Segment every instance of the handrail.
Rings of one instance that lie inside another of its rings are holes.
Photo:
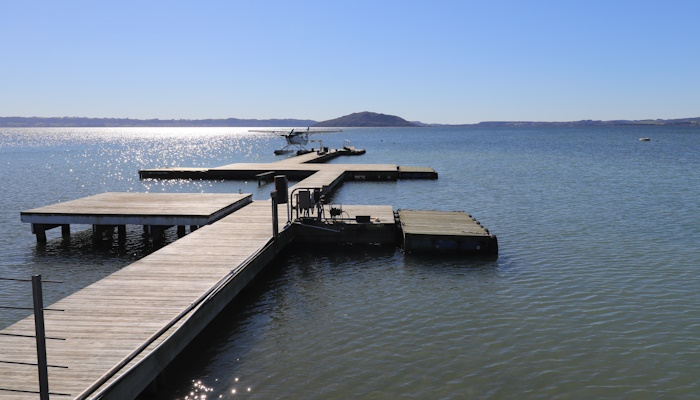
[[[0,280],[4,281],[8,281],[27,282],[32,282],[32,280],[31,279],[11,278],[6,278],[0,277]],[[49,280],[42,280],[42,283],[63,283],[63,281]]]

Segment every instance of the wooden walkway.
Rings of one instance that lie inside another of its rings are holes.
[[[291,193],[297,189],[306,188],[311,189],[316,188],[321,189],[323,194],[325,194],[333,190],[339,184],[343,181],[346,172],[342,169],[326,169],[317,172],[305,179],[290,187],[289,192]]]
[[[20,212],[21,222],[32,223],[32,232],[36,234],[39,241],[46,241],[45,230],[63,225],[65,236],[67,227],[71,224],[87,224],[95,226],[113,226],[136,225],[168,227],[173,226],[186,226],[195,227],[207,225],[252,202],[252,195],[248,194],[161,193],[116,193],[109,192]]]
[[[197,312],[187,323],[183,318],[117,373],[116,377],[123,375],[127,384],[121,384],[115,398],[130,398],[152,380],[157,374],[235,295],[291,238],[289,230],[284,230],[287,219],[280,217],[280,237],[268,253],[253,258],[254,266],[248,266],[249,258],[268,246],[272,236],[271,201],[256,201],[211,225],[206,226],[144,258],[50,306],[65,311],[46,311],[46,336],[64,340],[47,340],[48,364],[67,368],[49,367],[49,387],[53,398],[75,398],[141,345],[229,275],[234,282],[228,285],[226,295],[215,301],[207,302],[209,310]],[[36,366],[0,363],[0,386],[17,392],[0,391],[0,398],[36,399],[39,395],[19,391],[38,391]],[[22,363],[36,363],[36,352],[33,339],[0,335],[1,360]],[[29,317],[7,328],[1,332],[28,335],[34,335],[33,317]],[[182,324],[187,326],[173,337],[163,349],[155,349]],[[131,374],[126,371],[154,351],[149,360]],[[286,213],[280,207],[280,216]]]

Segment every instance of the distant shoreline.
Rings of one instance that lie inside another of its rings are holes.
[[[9,128],[32,127],[181,127],[287,127],[291,128],[312,126],[318,123],[317,121],[300,119],[239,119],[235,118],[191,120],[183,119],[175,120],[115,118],[45,117],[0,117],[0,127]],[[681,119],[616,120],[605,121],[595,120],[589,120],[562,122],[530,121],[487,121],[474,124],[428,124],[416,121],[411,122],[419,127],[460,127],[507,127],[522,126],[540,127],[551,126],[555,127],[616,126],[700,126],[700,118],[685,118]]]
[[[0,117],[0,127],[116,127],[307,127],[317,122],[313,120],[283,119],[270,119],[264,120],[231,118],[227,119],[179,120],[170,120],[150,119],[146,120],[125,118],[91,118],[69,117]]]

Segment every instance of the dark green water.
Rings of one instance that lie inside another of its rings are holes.
[[[390,204],[397,208],[466,210],[499,237],[500,257],[494,261],[410,257],[395,249],[370,247],[293,251],[273,266],[192,345],[168,372],[163,398],[210,398],[394,398],[673,398],[698,396],[700,353],[700,205],[700,130],[689,128],[479,129],[472,128],[354,129],[325,137],[325,145],[342,146],[344,138],[369,151],[365,156],[334,161],[433,166],[440,174],[439,180],[343,184],[332,200],[344,204]],[[269,161],[280,142],[276,137],[251,136],[238,129],[49,129],[0,131],[0,151],[5,189],[3,198],[0,276],[23,277],[36,272],[67,283],[46,289],[47,303],[57,300],[154,250],[134,233],[125,249],[114,244],[93,245],[87,232],[76,234],[69,244],[62,241],[57,231],[45,247],[37,246],[28,228],[18,221],[21,210],[106,191],[158,191],[253,192],[256,199],[267,199],[271,188],[243,182],[138,181],[137,169],[167,165],[212,166],[241,161]],[[2,302],[20,302],[31,298],[26,287],[2,286]],[[20,313],[4,312],[0,321],[3,327],[24,316]],[[637,137],[652,137],[652,142],[639,142]]]

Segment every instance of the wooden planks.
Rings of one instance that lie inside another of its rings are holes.
[[[398,210],[399,217],[404,239],[404,249],[408,252],[449,252],[491,255],[497,255],[498,247],[496,236],[492,234],[471,216],[462,211],[451,212],[446,211]]]
[[[294,185],[289,189],[289,193],[292,193],[295,189],[306,188],[312,189],[315,188],[322,189],[324,194],[333,190],[343,179],[345,172],[344,170],[332,168],[319,171]]]
[[[45,224],[140,225],[206,225],[230,213],[252,201],[252,194],[174,193],[120,193],[108,192],[79,199],[20,212],[22,222]]]
[[[399,216],[404,232],[412,234],[437,234],[463,236],[488,236],[489,233],[475,220],[469,215],[462,211],[453,212],[449,211],[400,210],[399,211]]]
[[[236,277],[244,272],[243,262],[266,245],[272,236],[271,205],[269,201],[256,201],[213,224],[204,227],[150,255],[77,292],[50,306],[64,311],[45,313],[47,336],[66,339],[47,341],[48,364],[69,368],[49,368],[49,386],[51,392],[68,396],[53,395],[52,398],[71,398],[75,397],[128,355],[232,271]],[[32,391],[38,390],[36,367],[20,365],[0,364],[0,375],[3,387],[17,390]],[[1,360],[30,363],[37,362],[33,339],[0,336]],[[2,332],[33,335],[33,318],[29,317],[7,328]],[[161,337],[136,359],[147,357],[165,338]],[[36,394],[15,392],[10,398],[25,399],[37,398]],[[195,329],[202,329],[215,314],[206,317],[197,316],[195,320],[203,320]],[[283,233],[285,221],[281,221],[277,228]],[[156,376],[138,378],[147,382]],[[173,330],[183,322],[173,325]],[[0,392],[1,397],[10,392]]]

